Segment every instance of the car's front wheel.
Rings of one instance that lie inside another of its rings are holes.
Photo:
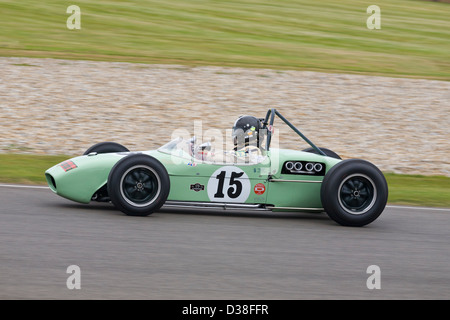
[[[380,170],[373,164],[364,160],[356,159],[348,159],[340,162],[331,168],[325,176],[321,188],[321,198],[323,206],[329,217],[338,223],[345,226],[364,226],[374,221],[383,211],[386,205],[388,196],[388,187],[384,176]]]
[[[112,202],[116,207],[127,215],[136,216],[147,216],[158,210],[165,202],[168,196],[170,188],[170,182],[168,174],[164,166],[156,159],[150,156],[142,154],[134,154],[121,159],[111,170],[109,175],[107,184],[108,192]]]

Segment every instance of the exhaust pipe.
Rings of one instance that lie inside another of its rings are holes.
[[[289,161],[289,163],[288,161],[285,165],[285,168],[290,171],[292,171],[292,170],[294,167],[294,163]]]

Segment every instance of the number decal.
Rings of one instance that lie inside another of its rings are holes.
[[[221,171],[216,177],[218,180],[218,184],[217,191],[214,196],[214,198],[224,198],[223,189],[225,177],[226,171]]]
[[[250,193],[251,184],[249,178],[242,169],[232,166],[226,166],[220,168],[213,173],[208,182],[207,190],[210,201],[223,202],[238,202],[242,203],[246,201]]]
[[[229,183],[230,187],[227,193],[229,197],[234,199],[235,198],[239,197],[242,191],[242,183],[238,180],[234,180],[239,178],[244,174],[246,173],[242,172],[238,173],[232,171],[230,181]],[[230,186],[234,186],[232,185],[236,186],[235,190],[233,192],[233,188]]]

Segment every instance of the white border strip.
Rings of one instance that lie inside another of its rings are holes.
[[[45,186],[40,186],[22,185],[14,185],[4,184],[0,184],[0,187],[18,188],[22,188],[39,189],[49,189],[49,187]]]
[[[393,205],[388,205],[385,207],[395,209],[409,209],[424,210],[424,209],[428,210],[441,211],[445,211],[450,212],[450,208],[442,208],[426,207],[422,207],[416,206],[418,207],[413,206],[409,206]]]

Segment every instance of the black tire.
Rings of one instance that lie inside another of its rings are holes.
[[[158,210],[165,202],[168,196],[170,189],[170,183],[169,176],[164,166],[156,159],[150,156],[142,154],[132,154],[121,159],[112,169],[109,174],[107,185],[108,193],[113,204],[124,213],[131,216],[147,216]]]
[[[92,146],[85,151],[83,155],[87,155],[90,153],[95,152],[99,154],[106,153],[125,152],[129,152],[129,150],[124,146],[118,143],[112,142],[101,142]]]
[[[333,151],[329,149],[320,147],[319,149],[323,151],[327,156],[338,159],[341,159],[341,157]],[[311,147],[303,150],[302,151],[311,153],[320,154],[313,148]]]
[[[322,204],[329,217],[339,224],[346,226],[363,226],[375,221],[383,211],[386,205],[388,196],[388,188],[386,180],[381,171],[374,165],[364,160],[356,159],[348,159],[340,162],[331,168],[325,176],[321,188],[321,198]]]

